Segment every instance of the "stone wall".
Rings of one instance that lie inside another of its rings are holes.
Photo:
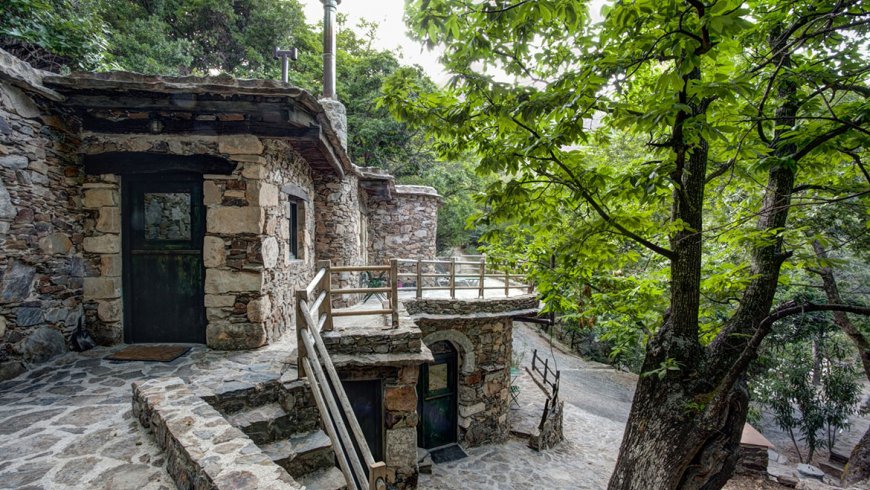
[[[534,296],[519,296],[512,298],[480,299],[406,299],[403,303],[423,334],[423,341],[428,345],[440,341],[450,341],[459,352],[458,406],[460,434],[460,441],[469,447],[504,441],[509,436],[509,425],[508,420],[513,316],[537,311],[538,301]]]
[[[40,86],[41,74],[0,50],[0,380],[12,378],[30,367],[66,350],[69,336],[81,316],[82,277],[86,268],[81,256],[82,238],[82,217],[79,191],[84,176],[75,151],[78,144],[76,119],[55,107],[45,96],[52,97],[51,91]]]
[[[313,195],[311,172],[304,160],[286,142],[247,135],[229,136],[111,135],[90,133],[83,140],[83,152],[133,151],[185,155],[202,154],[221,155],[237,163],[232,174],[204,174],[203,179],[203,199],[206,210],[206,227],[203,246],[203,260],[206,271],[204,304],[207,318],[206,340],[210,347],[229,350],[255,348],[277,339],[294,324],[292,298],[296,288],[307,283],[313,274],[314,254],[314,211],[310,202],[300,204],[300,259],[289,259],[289,239],[288,202],[292,197],[281,190],[291,183],[295,189]],[[108,218],[119,215],[119,177],[112,175],[89,177],[85,192],[84,206],[93,216],[85,222],[85,257],[95,274],[85,279],[85,301],[88,318],[88,328],[106,344],[122,340],[120,277],[120,223]]]
[[[361,241],[361,210],[365,205],[364,196],[359,192],[358,177],[348,174],[341,179],[332,174],[319,173],[314,176],[315,200],[315,252],[319,260],[330,260],[334,266],[363,265],[363,245]],[[354,273],[343,273],[333,276],[333,287],[359,287],[359,275]],[[358,295],[333,298],[333,307],[342,307],[352,305],[358,301]]]
[[[396,194],[393,200],[382,200],[369,203],[368,216],[368,248],[369,264],[387,264],[391,258],[434,259],[436,255],[437,212],[442,200],[432,187],[399,185],[396,189]]]

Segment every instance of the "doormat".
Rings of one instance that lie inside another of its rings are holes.
[[[122,361],[142,361],[165,362],[170,362],[187,353],[192,348],[188,346],[163,345],[131,345],[104,358],[107,360]]]
[[[468,457],[467,455],[458,444],[453,444],[448,446],[443,447],[433,450],[429,453],[433,463],[440,464],[454,461]]]

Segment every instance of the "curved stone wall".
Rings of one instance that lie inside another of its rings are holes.
[[[394,199],[369,202],[368,210],[369,230],[368,255],[370,264],[386,264],[392,258],[432,259],[436,257],[437,212],[443,200],[432,187],[420,186],[408,186],[398,185]]]

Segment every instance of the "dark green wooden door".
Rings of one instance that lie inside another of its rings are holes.
[[[129,175],[123,177],[123,235],[125,322],[125,341],[131,343],[163,342],[200,343],[205,342],[204,271],[202,256],[204,225],[204,211],[202,199],[202,176],[194,174],[157,174],[145,176]]]
[[[440,341],[429,346],[434,358],[434,363],[422,366],[417,386],[418,396],[418,411],[420,418],[418,425],[418,446],[428,449],[457,442],[457,351],[450,342]]]

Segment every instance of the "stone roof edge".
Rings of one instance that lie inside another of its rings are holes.
[[[59,86],[111,91],[116,90],[138,90],[149,92],[172,94],[182,92],[201,94],[206,93],[284,97],[291,99],[303,109],[311,113],[320,126],[322,138],[329,148],[330,156],[335,158],[339,167],[346,173],[352,172],[353,165],[330,121],[321,102],[312,94],[304,89],[274,80],[252,79],[239,79],[226,74],[205,77],[193,76],[175,77],[171,76],[151,75],[120,71],[108,72],[75,72],[68,75],[45,74],[45,78],[52,84]]]
[[[37,69],[33,67],[28,63],[14,56],[10,53],[0,48],[0,80],[7,82],[25,91],[37,94],[47,99],[54,101],[62,101],[66,98],[61,94],[43,85],[43,79],[47,76],[53,75],[52,73]]]
[[[395,190],[398,195],[414,195],[435,198],[440,201],[444,200],[443,198],[434,187],[417,185],[396,185]]]

